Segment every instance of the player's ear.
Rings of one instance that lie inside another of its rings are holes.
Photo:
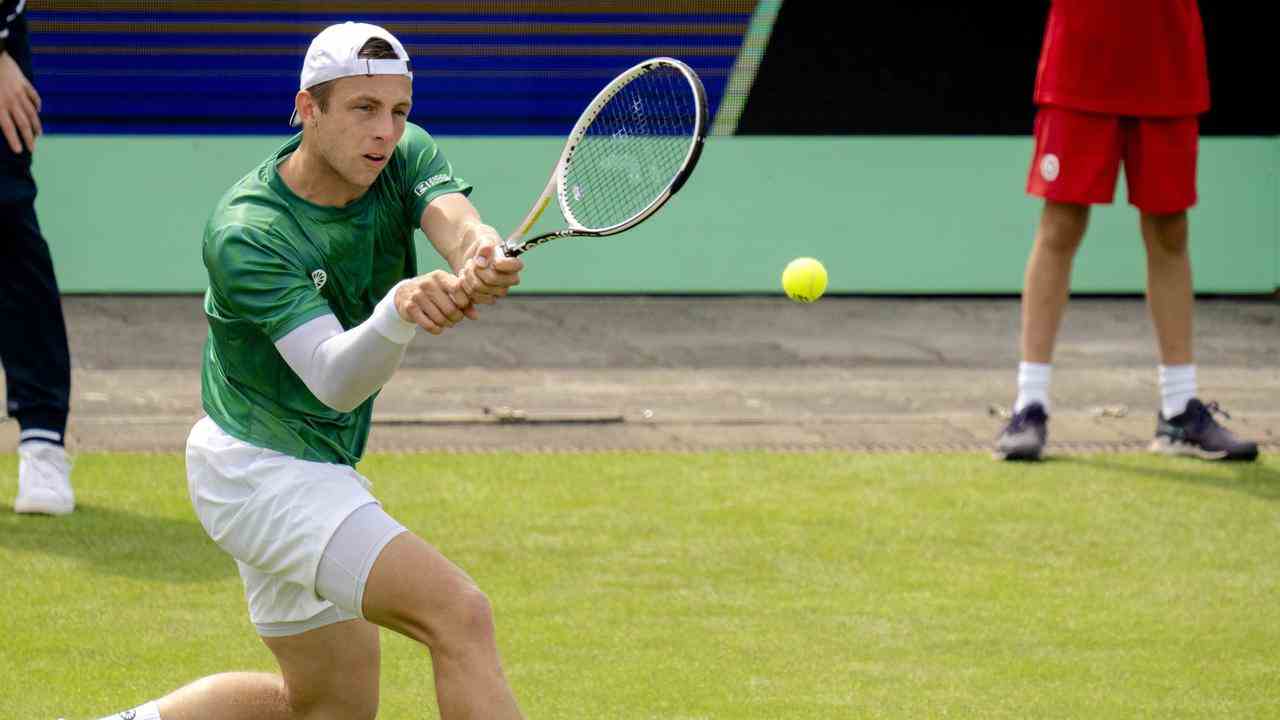
[[[295,97],[295,107],[299,118],[303,126],[310,124],[314,119],[319,110],[314,97],[306,90],[300,90]]]

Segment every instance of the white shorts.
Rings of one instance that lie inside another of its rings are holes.
[[[350,466],[302,460],[235,439],[206,417],[195,424],[188,438],[186,453],[189,492],[197,517],[213,541],[236,560],[245,588],[250,617],[262,636],[292,635],[332,623],[360,617],[360,601],[373,561],[388,541],[405,529],[382,511],[370,491],[371,483]],[[316,582],[324,558],[327,582]],[[329,547],[341,525],[342,537]],[[356,510],[370,506],[344,525]]]

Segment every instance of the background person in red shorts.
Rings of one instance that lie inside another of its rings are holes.
[[[1239,440],[1215,420],[1216,403],[1203,404],[1197,397],[1192,347],[1193,294],[1189,256],[1187,209],[1196,203],[1195,182],[1200,115],[1210,107],[1203,27],[1196,0],[1052,0],[1035,84],[1035,148],[1026,191],[1046,200],[1027,267],[1022,298],[1022,353],[1014,415],[997,440],[996,457],[1007,459],[1039,459],[1046,441],[1052,352],[1068,296],[1073,259],[1086,230],[1091,204],[1112,202],[1120,164],[1124,164],[1129,200],[1138,210],[1147,259],[1147,298],[1159,345],[1161,405],[1152,451],[1217,459],[1255,459],[1257,444]]]

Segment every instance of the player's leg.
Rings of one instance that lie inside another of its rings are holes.
[[[358,620],[350,620],[324,626],[295,635],[263,638],[280,665],[281,674],[237,672],[219,674],[202,678],[155,701],[104,720],[115,720],[126,716],[141,720],[299,720],[373,720],[378,708],[380,648],[377,626]]]
[[[1159,346],[1160,362],[1166,366],[1190,365],[1193,361],[1192,342],[1194,301],[1191,266],[1188,250],[1188,217],[1185,211],[1170,213],[1141,212],[1140,227],[1146,248],[1147,266],[1147,298]]]
[[[1197,399],[1196,368],[1193,357],[1194,292],[1189,251],[1189,225],[1187,211],[1196,201],[1195,179],[1198,150],[1198,119],[1194,118],[1142,119],[1127,129],[1124,157],[1130,200],[1140,211],[1140,226],[1147,254],[1147,299],[1159,346],[1160,364],[1157,370],[1162,399],[1152,451],[1170,454],[1185,454],[1210,459],[1256,459],[1257,443],[1241,440],[1215,420],[1216,403],[1206,404]]]
[[[387,544],[372,567],[364,594],[363,609],[365,618],[416,640],[430,649],[440,715],[446,720],[458,718],[483,718],[497,720],[522,717],[504,674],[496,644],[493,613],[488,599],[468,575],[425,541],[406,531]]]
[[[70,391],[69,355],[61,300],[48,246],[40,231],[34,207],[34,185],[28,177],[4,176],[0,190],[0,213],[0,317],[6,318],[0,334],[0,362],[5,368],[8,412],[20,425],[19,468],[19,493],[14,506],[17,512],[63,514],[74,510],[74,496],[70,480],[71,463],[64,446]]]
[[[134,720],[154,720],[148,716],[152,710],[161,720],[192,720],[206,718],[226,718],[230,720],[293,720],[281,676],[265,673],[229,672],[202,678],[175,691],[155,702],[134,710]],[[123,713],[108,717],[114,720],[127,715]]]
[[[380,646],[377,626],[362,620],[349,620],[293,636],[263,638],[280,664],[285,698],[294,718],[312,720],[374,720],[379,704]]]
[[[380,645],[377,626],[357,618],[369,568],[389,541],[405,530],[372,501],[348,514],[324,544],[315,567],[314,593],[332,604],[316,616],[302,621],[255,623],[258,632],[279,663],[281,676],[238,673],[212,676],[176,692],[159,702],[162,720],[182,720],[208,717],[257,718],[371,719],[376,715],[379,696]],[[242,565],[241,572],[252,596],[286,596],[291,589],[279,586],[279,578]],[[319,515],[322,504],[301,511]],[[227,707],[235,707],[238,714],[226,715]],[[339,468],[336,473],[340,477],[347,473]]]
[[[1134,120],[1125,125],[1124,158],[1130,203],[1140,210],[1140,227],[1147,253],[1147,297],[1159,345],[1161,363],[1168,367],[1192,364],[1192,326],[1193,304],[1192,272],[1188,250],[1188,210],[1196,201],[1196,169],[1198,150],[1198,120],[1194,117]]]
[[[1070,280],[1074,259],[1086,231],[1089,214],[1089,205],[1046,200],[1042,211],[1033,246],[1025,271],[1021,305],[1022,319],[1021,353],[1023,362],[1045,364],[1051,363],[1057,335],[1069,296]]]
[[[157,707],[164,720],[191,718],[373,718],[377,705],[379,649],[377,628],[359,619],[357,595],[349,574],[332,570],[335,557],[350,565],[349,558],[374,558],[400,526],[370,525],[350,522],[369,515],[360,508],[378,508],[365,480],[349,466],[304,461],[246,443],[227,434],[207,417],[195,424],[187,443],[188,488],[196,515],[212,539],[235,559],[244,583],[252,623],[280,663],[281,674],[229,673],[206,677],[134,712],[138,720],[154,720]],[[341,608],[329,595],[349,606]]]
[[[1045,200],[1025,272],[1021,306],[1021,357],[1014,414],[996,441],[996,457],[1004,459],[1038,459],[1046,442],[1052,355],[1069,296],[1073,261],[1087,229],[1090,204],[1111,201],[1119,165],[1118,118],[1086,114],[1051,107],[1040,109],[1035,122],[1035,149],[1027,183],[1027,192]]]
[[[1171,418],[1182,414],[1196,394],[1196,373],[1192,347],[1194,294],[1188,244],[1189,235],[1187,210],[1196,200],[1195,180],[1198,142],[1198,122],[1194,117],[1171,120],[1138,120],[1127,129],[1125,164],[1130,201],[1139,210],[1141,234],[1145,244],[1147,264],[1147,300],[1157,339],[1160,361],[1158,373],[1162,399],[1160,417]]]
[[[1074,257],[1086,230],[1089,206],[1046,200],[1030,257],[1026,266],[1021,304],[1022,318],[1022,359],[1018,365],[1017,392],[1012,416],[997,438],[995,453],[1000,460],[1038,460],[1046,444],[1052,355],[1057,333],[1068,301],[1070,278]]]
[[[1111,203],[1119,170],[1121,149],[1120,119],[1114,116],[1083,113],[1047,106],[1038,112],[1035,123],[1035,150],[1028,176],[1027,192],[1045,201],[1026,268],[1022,298],[1022,361],[1046,365],[1051,362],[1057,334],[1069,295],[1070,277],[1074,259],[1087,228],[1090,204]]]

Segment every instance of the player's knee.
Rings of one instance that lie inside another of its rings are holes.
[[[1043,212],[1037,237],[1037,242],[1042,248],[1059,254],[1074,255],[1084,236],[1088,221],[1089,210],[1088,205],[1048,202]]]
[[[1176,213],[1160,214],[1144,213],[1143,222],[1151,229],[1144,234],[1149,252],[1158,252],[1165,255],[1175,256],[1185,254],[1188,246],[1187,217],[1185,211]]]
[[[478,588],[473,586],[459,595],[451,613],[450,624],[451,635],[450,644],[461,647],[488,646],[493,644],[494,630],[494,623],[492,607],[487,595]]]
[[[495,637],[493,610],[488,598],[478,587],[472,586],[456,594],[446,610],[442,611],[433,623],[427,644],[435,651],[451,654],[469,654],[475,651],[486,651],[495,645]]]
[[[1045,205],[1036,235],[1036,243],[1042,250],[1071,258],[1079,248],[1089,221],[1089,206],[1070,204],[1070,202],[1056,202],[1048,201]]]
[[[462,603],[461,615],[462,627],[469,638],[486,642],[490,641],[494,634],[494,619],[492,606],[487,595],[478,588],[473,588],[465,597]]]

